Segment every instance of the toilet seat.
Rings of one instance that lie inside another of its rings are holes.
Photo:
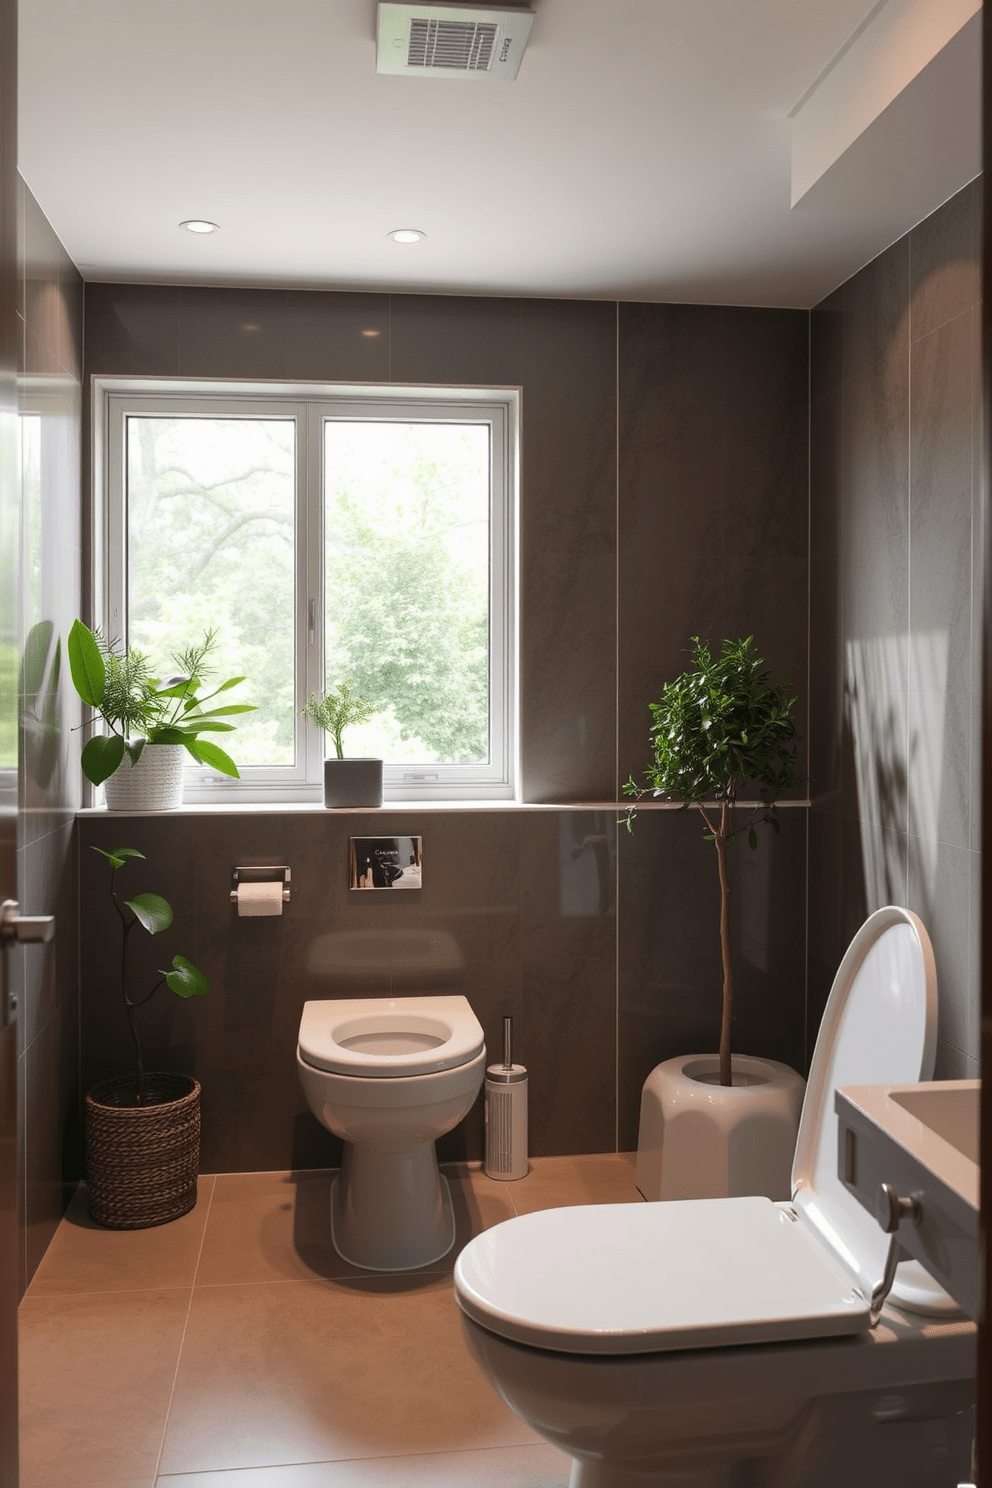
[[[914,1082],[932,1075],[936,1038],[936,975],[930,940],[922,923],[911,912],[890,906],[873,914],[855,936],[839,968],[822,1021],[807,1088],[793,1168],[793,1202],[781,1205],[764,1198],[689,1200],[548,1210],[510,1220],[475,1238],[460,1254],[453,1277],[460,1308],[479,1325],[507,1339],[555,1351],[585,1354],[628,1354],[824,1337],[868,1330],[872,1293],[885,1268],[889,1239],[837,1176],[837,1124],[833,1094],[839,1085]]]
[[[490,1230],[472,1243],[472,1255],[458,1265],[458,1298],[464,1312],[481,1325],[513,1341],[555,1351],[585,1354],[633,1354],[852,1333],[869,1327],[869,1303],[836,1260],[786,1207],[765,1198],[746,1198],[585,1206],[536,1212]],[[554,1255],[554,1283],[534,1262],[536,1254]]]
[[[401,999],[375,998],[309,1001],[304,1006],[299,1033],[300,1060],[316,1069],[353,1077],[384,1078],[430,1074],[467,1064],[479,1056],[484,1047],[484,1032],[465,996],[427,996]]]

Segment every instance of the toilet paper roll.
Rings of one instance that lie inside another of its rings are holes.
[[[239,917],[281,915],[283,911],[283,886],[280,880],[272,881],[239,883],[237,890],[237,905]]]

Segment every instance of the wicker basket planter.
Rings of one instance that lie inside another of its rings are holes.
[[[200,1085],[191,1075],[154,1073],[145,1076],[147,1100],[142,1106],[133,1105],[137,1082],[135,1075],[111,1079],[94,1086],[86,1096],[86,1162],[91,1216],[100,1224],[113,1229],[140,1229],[164,1224],[189,1212],[196,1205],[200,1131]]]

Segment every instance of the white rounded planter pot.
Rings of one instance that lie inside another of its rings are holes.
[[[149,745],[144,747],[135,765],[126,753],[119,767],[105,782],[106,805],[110,811],[161,811],[174,809],[183,803],[183,775],[187,753],[183,745]]]
[[[382,803],[382,785],[383,759],[368,757],[330,757],[324,759],[324,804],[326,808],[359,807],[380,807]]]
[[[732,1086],[719,1085],[719,1055],[683,1055],[659,1064],[649,1075],[642,1092],[636,1173],[636,1185],[647,1200],[695,1199],[734,1196],[765,1196],[776,1201],[791,1198],[791,1172],[806,1082],[795,1070],[779,1062],[746,1055],[732,1055]]]

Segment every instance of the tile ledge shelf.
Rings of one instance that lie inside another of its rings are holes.
[[[84,818],[109,818],[198,816],[207,815],[308,814],[368,816],[373,813],[459,811],[500,812],[597,811],[626,812],[630,803],[605,801],[527,802],[507,800],[432,800],[418,802],[384,801],[382,807],[325,808],[322,803],[297,801],[189,803],[166,811],[140,811],[110,812],[104,806],[79,808],[74,815]],[[640,802],[637,811],[675,811],[683,809],[675,802]],[[810,799],[780,800],[776,805],[781,809],[811,807]],[[740,809],[759,807],[761,802],[739,801]]]

